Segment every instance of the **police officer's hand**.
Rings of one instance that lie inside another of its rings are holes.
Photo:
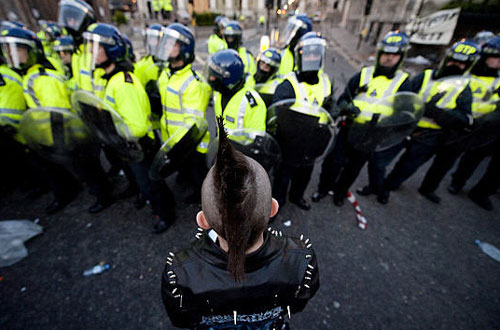
[[[360,114],[361,110],[356,106],[352,103],[349,103],[349,104],[346,109],[346,115],[350,117],[350,118],[354,118],[358,116]]]

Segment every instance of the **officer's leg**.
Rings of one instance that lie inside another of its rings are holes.
[[[423,180],[419,189],[420,193],[432,201],[437,203],[441,200],[434,192],[438,187],[440,183],[448,171],[452,168],[454,164],[461,154],[461,150],[459,148],[448,147],[444,148],[440,148],[435,157],[431,166],[427,172]]]
[[[388,176],[384,184],[385,190],[395,190],[399,188],[402,183],[415,173],[417,169],[432,157],[436,151],[436,146],[428,144],[412,141],[407,148],[396,164],[394,168]]]
[[[187,197],[184,201],[189,204],[200,203],[201,199],[201,190],[202,184],[208,172],[205,158],[205,154],[195,151],[189,157],[179,171],[181,175],[181,173],[185,174],[193,186],[193,194]]]
[[[289,200],[301,208],[305,210],[309,210],[311,208],[310,204],[306,202],[304,198],[304,194],[311,177],[314,168],[314,164],[309,166],[304,166],[296,168],[292,175],[290,191],[289,196]]]
[[[467,181],[472,175],[483,159],[494,152],[494,144],[490,145],[465,152],[460,159],[457,169],[452,175],[452,180],[451,185],[447,188],[451,193],[456,194],[461,190]]]
[[[335,183],[340,172],[346,161],[345,152],[345,143],[347,131],[346,129],[340,131],[338,135],[333,149],[325,158],[322,163],[321,170],[317,192],[313,194],[312,200],[316,202],[325,196],[328,192],[333,190]]]
[[[369,187],[370,191],[378,195],[383,191],[383,187],[385,178],[386,170],[387,167],[392,161],[400,152],[405,145],[403,141],[402,143],[382,151],[376,152],[371,155],[368,165]]]
[[[86,182],[89,187],[89,192],[97,198],[96,202],[89,209],[89,213],[96,213],[101,211],[113,203],[112,190],[112,186],[108,179],[108,178],[102,167],[100,160],[100,152],[101,148],[96,144],[86,146],[79,151],[73,162],[73,167],[80,179]]]
[[[334,201],[335,205],[340,206],[342,205],[344,200],[347,196],[347,192],[358,176],[365,163],[366,163],[370,156],[370,154],[358,151],[351,147],[347,151],[347,162],[343,168],[339,178],[335,185],[334,196]]]
[[[468,195],[474,202],[483,208],[487,210],[493,210],[493,206],[489,198],[489,196],[493,195],[500,187],[500,173],[498,169],[500,168],[500,149],[498,149],[492,156],[486,172],[481,179],[478,184],[471,189]],[[497,148],[499,146],[497,143]]]
[[[278,202],[280,206],[284,206],[286,203],[286,198],[290,181],[292,177],[295,168],[285,163],[281,163],[276,172],[274,180],[273,189],[273,196]]]

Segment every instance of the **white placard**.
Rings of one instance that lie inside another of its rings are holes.
[[[460,8],[456,8],[456,9],[442,10],[421,18],[417,18],[408,24],[406,26],[406,30],[410,36],[410,42],[418,44],[439,45],[447,45],[451,41],[458,19],[460,12]]]

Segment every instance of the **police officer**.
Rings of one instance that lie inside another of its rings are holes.
[[[151,202],[154,222],[153,232],[160,233],[166,230],[173,222],[175,218],[175,203],[172,193],[163,180],[157,181],[149,179],[149,168],[156,152],[154,144],[154,136],[151,131],[150,112],[149,100],[143,87],[133,73],[133,67],[130,62],[126,61],[126,45],[119,31],[113,26],[106,24],[92,24],[84,35],[91,58],[89,62],[103,69],[105,73],[101,78],[107,81],[103,99],[121,116],[126,127],[132,136],[138,139],[145,154],[144,159],[140,162],[127,164],[135,176],[135,182],[139,185],[142,195]]]
[[[244,66],[244,70],[245,74],[253,75],[256,71],[256,67],[255,62],[253,56],[246,48],[242,46],[242,35],[243,31],[241,25],[236,21],[229,21],[225,27],[223,33],[226,42],[229,49],[232,49],[238,52],[239,55],[242,59]]]
[[[62,64],[64,68],[66,79],[67,79],[66,84],[68,88],[71,92],[75,90],[76,86],[73,75],[72,68],[72,56],[75,50],[74,42],[72,37],[68,36],[63,36],[56,39],[52,47],[54,51],[60,59]]]
[[[214,111],[216,116],[223,116],[226,127],[230,136],[232,131],[236,130],[249,129],[266,132],[266,120],[267,110],[264,102],[258,93],[252,88],[245,85],[243,61],[236,51],[232,49],[220,51],[208,59],[208,82],[214,90],[213,98],[214,102]]]
[[[175,23],[164,29],[158,56],[161,60],[168,61],[168,67],[161,74],[158,82],[163,110],[161,122],[162,139],[165,141],[181,130],[189,131],[194,121],[204,120],[206,110],[210,97],[211,91],[210,86],[202,81],[200,77],[192,68],[191,64],[194,60],[195,40],[190,30],[181,24]],[[179,170],[179,174],[191,182],[195,192],[184,200],[189,203],[199,203],[201,199],[201,186],[208,170],[206,166],[205,156],[210,138],[208,130],[201,142],[197,147],[196,151],[191,154]]]
[[[160,12],[162,8],[163,0],[151,0],[154,14],[154,19],[158,19],[158,13]]]
[[[72,57],[72,64],[71,66],[75,83],[77,89],[82,89],[91,92],[99,90],[102,94],[104,87],[105,81],[99,79],[105,72],[99,67],[93,74],[90,70],[90,63],[84,62],[90,58],[84,55],[88,52],[84,47],[82,34],[90,25],[96,21],[93,8],[88,4],[81,0],[60,0],[58,18],[58,24],[64,27],[73,38],[75,45],[75,52]]]
[[[413,91],[421,96],[426,103],[424,115],[417,125],[418,127],[412,135],[412,139],[406,149],[385,181],[386,197],[390,190],[395,190],[423,164],[440,152],[446,152],[444,141],[450,139],[451,133],[460,135],[460,131],[472,124],[471,108],[472,98],[471,89],[467,83],[459,87],[440,92],[439,87],[441,83],[438,79],[453,76],[462,75],[468,72],[476,60],[479,52],[476,44],[468,41],[459,41],[448,50],[438,70],[428,69],[414,78],[412,82]],[[434,202],[439,203],[439,197],[424,184],[419,190],[422,195]]]
[[[160,119],[163,113],[161,103],[160,94],[158,90],[157,83],[159,76],[163,69],[164,65],[164,61],[160,60],[157,55],[162,34],[162,26],[159,24],[151,24],[146,31],[146,37],[147,55],[134,64],[134,73],[145,89],[150,101],[151,111],[151,121],[158,138],[161,136],[157,133],[160,128]]]
[[[65,71],[60,59],[54,51],[53,46],[56,39],[62,35],[61,28],[54,22],[41,20],[41,30],[37,34],[42,43],[44,49],[44,53],[46,58],[59,72],[64,74]]]
[[[208,51],[211,55],[221,50],[228,49],[227,44],[224,38],[223,33],[225,27],[230,20],[226,17],[220,15],[215,18],[214,25],[214,33],[209,36],[208,43]]]
[[[0,44],[7,64],[12,68],[18,70],[23,74],[23,81],[24,97],[28,108],[37,108],[42,107],[55,108],[67,110],[71,109],[68,92],[64,83],[64,79],[46,59],[43,52],[43,47],[40,41],[32,31],[15,27],[2,30],[0,37]],[[52,163],[41,158],[37,158],[37,162],[49,183],[54,197],[53,202],[46,207],[46,213],[52,214],[62,209],[75,198],[79,191],[80,187],[79,183],[73,175],[62,166]],[[48,125],[51,125],[50,118],[40,118],[40,120],[49,119]]]
[[[399,91],[411,91],[411,86],[408,74],[398,69],[401,65],[409,44],[406,35],[398,32],[390,32],[384,38],[382,42],[378,45],[376,65],[365,67],[350,79],[343,93],[338,100],[338,104],[341,109],[341,113],[360,124],[364,124],[371,120],[373,113],[380,111],[380,107],[373,108],[372,104]],[[347,120],[340,130],[333,150],[323,161],[318,188],[311,199],[315,202],[326,196],[328,192],[334,190],[334,204],[340,207],[344,203],[348,190],[357,177],[360,171],[370,156],[369,152],[359,151],[347,141],[347,137],[351,120]],[[385,158],[395,157],[398,151],[391,154],[381,156],[386,164]],[[388,112],[393,111],[389,107]]]
[[[384,192],[383,186],[386,172],[386,168],[389,164],[399,153],[406,143],[406,140],[386,150],[373,153],[370,157],[368,165],[368,170],[369,184],[360,189],[356,189],[359,195],[366,196],[372,194],[377,194],[377,201],[382,204],[386,204],[388,200]],[[409,47],[409,42],[407,37],[404,33],[392,32],[385,36],[379,47],[378,57],[379,61],[384,49],[389,52],[389,50],[394,51],[393,53],[402,55],[398,63],[394,66],[394,70],[399,70],[403,62]],[[405,83],[400,87],[400,91],[408,90],[409,85]]]
[[[486,46],[482,47],[480,60],[474,66],[471,71],[471,80],[469,84],[472,92],[472,115],[475,121],[474,126],[479,126],[482,117],[496,109],[496,105],[493,102],[498,99],[498,93],[495,93],[500,86],[500,80],[498,77],[498,70],[500,67],[496,56],[490,56],[489,52],[495,52],[495,40],[490,45],[486,41]],[[435,190],[438,188],[439,184],[448,171],[452,168],[458,158],[463,151],[463,141],[438,151],[433,161],[432,165],[427,172],[421,185],[419,191],[430,200],[436,203],[440,203],[440,197],[435,194]],[[485,148],[480,148],[470,152],[480,155],[484,153],[483,159],[488,153],[487,149],[491,149],[491,144]],[[484,102],[487,98],[491,103],[485,106]],[[487,93],[493,94],[488,98]],[[463,186],[464,180],[459,186]],[[494,65],[489,67],[488,63]],[[500,39],[497,37],[497,44]],[[488,85],[488,88],[483,87]],[[494,150],[490,150],[490,153]]]
[[[494,37],[484,43],[481,49],[481,58],[471,70],[471,77],[473,78],[470,83],[473,95],[472,111],[475,122],[480,122],[482,117],[495,111],[499,112],[498,105],[493,104],[499,101],[500,79],[499,73],[500,67],[500,37]],[[498,171],[494,169],[494,165],[498,160],[499,142],[494,142],[465,152],[460,161],[456,171],[452,174],[452,181],[448,189],[449,193],[456,194],[460,191],[482,160],[493,153],[496,156],[493,156],[487,171],[480,183],[470,191],[469,197],[480,206],[488,210],[493,208],[489,196],[497,190],[493,188],[498,184]],[[484,101],[491,103],[484,106]]]
[[[283,78],[278,73],[281,60],[281,56],[275,48],[269,48],[259,54],[257,58],[257,69],[255,75],[249,75],[247,79],[246,84],[256,89],[263,99],[268,108],[271,104],[277,86],[282,82]]]
[[[283,76],[290,73],[290,72],[294,71],[295,67],[294,53],[295,47],[300,38],[305,34],[312,31],[312,22],[310,18],[306,15],[300,14],[289,18],[283,35],[282,40],[284,48],[281,55],[281,61],[280,65],[279,74]]]
[[[294,98],[297,102],[290,107],[300,107],[300,102],[305,102],[309,104],[321,106],[329,111],[331,110],[333,103],[332,85],[327,75],[321,71],[324,62],[326,42],[317,32],[308,32],[301,37],[295,48],[295,53],[296,71],[286,76],[281,84],[276,89],[272,103]],[[291,183],[289,196],[289,200],[303,210],[311,210],[311,205],[305,200],[303,195],[310,180],[314,165],[310,165],[290,164],[282,162],[276,173],[273,190],[273,195],[282,207],[286,202],[286,197],[289,184]],[[285,159],[288,151],[282,150]],[[317,117],[317,114],[310,113],[309,116]]]

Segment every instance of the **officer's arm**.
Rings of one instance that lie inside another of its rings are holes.
[[[211,89],[209,85],[205,83],[196,81],[196,82],[191,83],[184,93],[182,97],[183,103],[183,113],[190,117],[204,118],[207,107],[210,99]]]
[[[334,96],[334,91],[333,84],[331,84],[331,91],[329,96],[325,98],[325,99],[323,102],[323,108],[329,112],[332,116],[336,116],[338,111],[336,111],[337,109]]]
[[[447,111],[434,111],[431,113],[435,114],[431,117],[436,121],[436,123],[445,128],[457,130],[465,128],[472,124],[471,108],[472,98],[472,94],[468,85],[458,97],[456,101],[456,107]],[[426,106],[429,107],[428,103]]]
[[[148,98],[142,86],[135,86],[131,83],[125,82],[116,87],[113,94],[115,98],[117,112],[122,116],[127,126],[130,130],[133,136],[139,138],[145,136],[149,128],[150,123],[148,118],[151,112]]]
[[[398,90],[397,92],[411,92],[413,91],[412,86],[413,88],[411,80],[410,81],[409,76],[401,85]]]
[[[360,72],[351,77],[351,78],[345,88],[344,91],[339,98],[337,102],[338,105],[340,106],[347,103],[352,103],[353,98],[358,94],[361,72]]]
[[[36,92],[36,97],[40,103],[41,107],[53,107],[62,108],[70,110],[71,108],[69,93],[64,82],[50,76],[41,76],[35,79],[34,88]]]
[[[419,93],[422,86],[423,81],[424,77],[424,71],[416,76],[411,80],[411,91],[418,94]]]
[[[286,78],[284,81],[277,86],[275,92],[272,103],[275,103],[283,100],[290,99],[295,99],[295,93],[291,84]]]

